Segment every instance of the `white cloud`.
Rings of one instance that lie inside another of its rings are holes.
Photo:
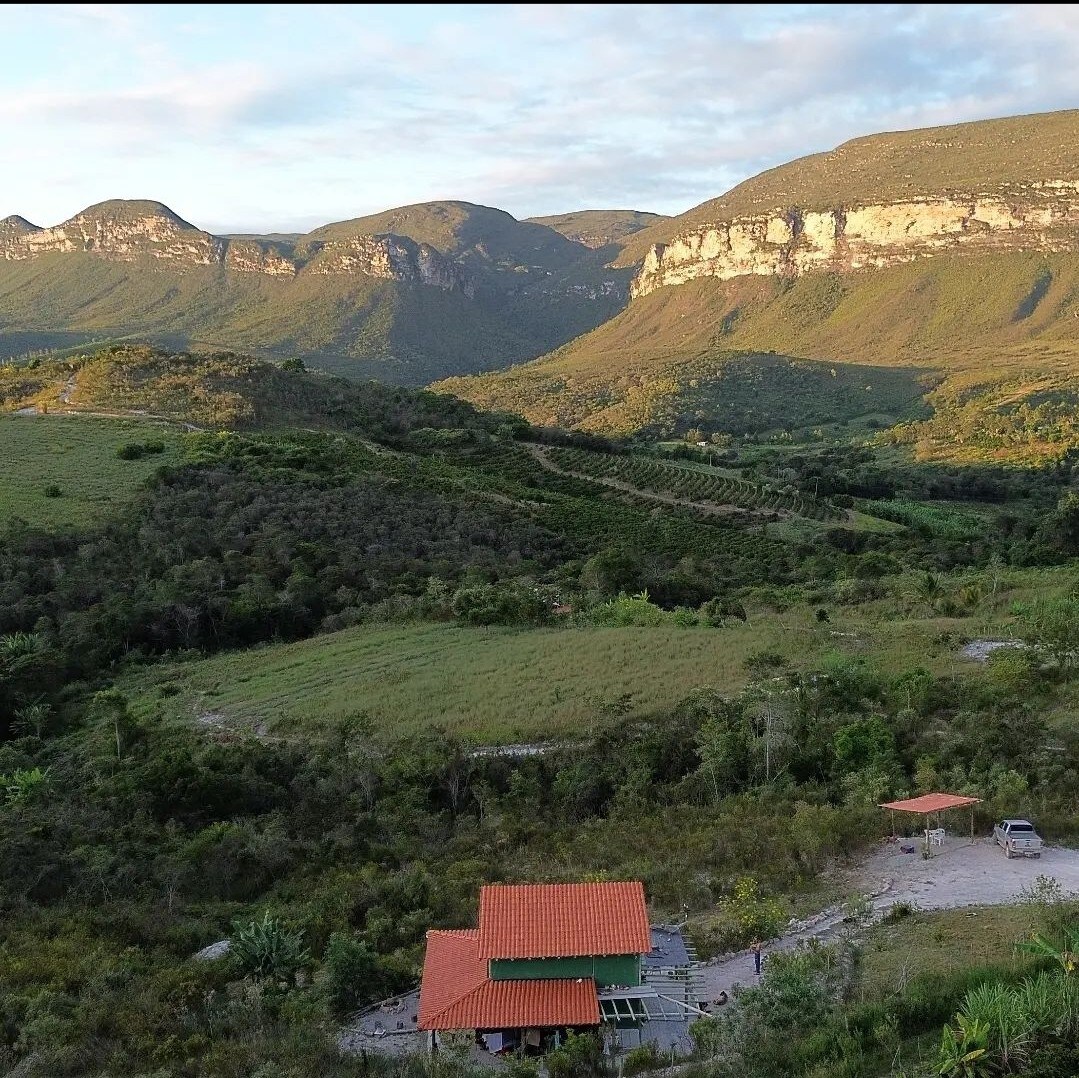
[[[181,13],[147,6],[64,5],[36,29],[58,62],[0,73],[0,147],[18,146],[20,159],[36,166],[31,177],[4,182],[15,209],[46,219],[84,178],[88,196],[108,184],[146,184],[143,195],[179,201],[197,223],[233,218],[268,229],[291,229],[298,222],[354,215],[411,200],[449,195],[503,205],[519,216],[589,205],[619,204],[675,212],[714,196],[754,171],[870,132],[1071,106],[1079,99],[1079,10],[1070,5],[773,5],[543,5],[440,7],[199,8]],[[258,185],[258,209],[249,205],[252,182]]]

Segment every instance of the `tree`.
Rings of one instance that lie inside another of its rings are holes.
[[[1063,673],[1067,673],[1073,664],[1079,645],[1079,598],[1067,596],[1055,599],[1038,601],[1030,605],[1021,615],[1022,630],[1025,641],[1050,655]]]
[[[747,752],[745,720],[742,707],[733,701],[720,699],[710,702],[705,720],[698,729],[694,739],[701,770],[707,777],[712,787],[714,798],[717,803],[731,791],[744,785],[746,774]]]
[[[119,690],[114,688],[97,692],[91,702],[90,712],[91,718],[107,723],[110,727],[115,746],[117,761],[122,760],[124,753],[135,738],[139,729],[138,721],[131,715],[126,696]]]
[[[785,680],[776,678],[765,682],[754,683],[747,687],[743,695],[746,703],[745,713],[751,721],[752,738],[751,743],[763,761],[764,783],[769,783],[776,772],[780,769],[784,751],[790,743],[790,731],[795,710],[796,692]]]
[[[364,942],[352,936],[333,933],[329,940],[325,954],[326,986],[332,1008],[338,1014],[345,1014],[369,1002],[375,1001],[383,997],[385,990],[384,980],[377,956]]]

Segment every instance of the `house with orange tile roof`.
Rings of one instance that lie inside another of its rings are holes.
[[[648,1016],[646,997],[653,994],[642,981],[642,960],[653,948],[643,886],[640,882],[523,885],[488,885],[481,888],[477,929],[428,931],[417,1018],[418,1029],[429,1032],[431,1046],[448,1034],[480,1037],[494,1050],[520,1047],[540,1051],[558,1044],[567,1030],[596,1029],[603,1022],[632,1022]]]

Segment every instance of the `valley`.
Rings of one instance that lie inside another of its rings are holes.
[[[694,1003],[677,1067],[686,1078],[960,1078],[964,1044],[986,1065],[970,1074],[1070,1078],[1079,1016],[1068,950],[1079,923],[1075,846],[1079,845],[1079,449],[1077,112],[870,136],[769,171],[680,216],[595,209],[526,219],[464,201],[425,202],[298,232],[215,235],[156,202],[110,200],[46,229],[17,216],[0,223],[0,897],[0,1073],[17,1078],[475,1078],[476,1037],[431,1059],[340,1038],[359,1011],[415,989],[433,930],[462,940],[484,885],[642,882],[652,924],[678,925],[704,962],[711,998]],[[482,1060],[518,1078],[631,1078],[673,1062],[644,1043],[609,1061],[576,1035],[545,1054]],[[937,790],[976,800],[959,823],[909,816],[894,835],[886,804]],[[1028,816],[1047,843],[1043,860],[1014,862],[986,840],[994,821]],[[748,950],[757,941],[767,954],[759,979]]]

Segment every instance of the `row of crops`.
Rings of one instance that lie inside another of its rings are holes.
[[[828,503],[799,492],[781,490],[735,477],[682,468],[643,456],[594,453],[586,450],[559,447],[548,450],[550,458],[559,468],[602,479],[618,480],[640,490],[666,494],[694,502],[717,505],[734,505],[742,508],[783,511],[822,521],[839,519],[843,513]]]

